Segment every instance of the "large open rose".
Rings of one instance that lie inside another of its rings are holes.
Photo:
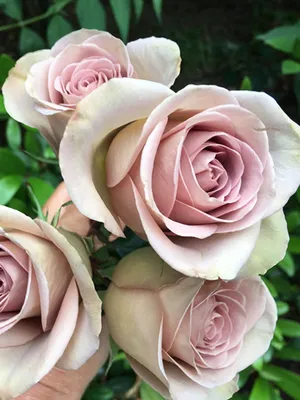
[[[138,234],[147,238],[153,248],[168,264],[187,275],[211,279],[222,278],[227,279],[264,273],[284,256],[288,240],[288,234],[282,208],[298,187],[300,180],[300,129],[281,109],[274,99],[264,93],[240,91],[231,91],[215,86],[189,86],[175,94],[171,90],[156,83],[129,79],[111,81],[82,101],[77,112],[68,124],[61,146],[60,165],[70,196],[81,212],[93,219],[104,222],[107,229],[115,234],[123,235],[118,223],[119,218]],[[98,104],[105,104],[105,105],[99,110]]]
[[[82,29],[71,33],[61,39],[49,50],[42,50],[27,54],[18,60],[15,67],[11,71],[3,87],[5,106],[8,112],[14,119],[36,128],[44,135],[56,152],[66,124],[78,102],[93,91],[113,78],[131,77],[159,82],[168,86],[172,85],[180,70],[180,52],[177,44],[168,39],[152,37],[131,42],[126,45],[119,39],[106,32]]]
[[[220,280],[208,281],[197,278],[185,277],[165,264],[151,248],[145,248],[136,251],[122,259],[116,269],[104,303],[105,311],[111,335],[118,345],[125,351],[132,366],[138,374],[160,392],[166,398],[176,400],[224,400],[231,397],[236,388],[234,379],[237,373],[250,365],[268,349],[274,332],[277,316],[276,304],[262,280],[258,277],[226,282]]]
[[[91,277],[89,260],[83,244],[78,237],[66,231],[59,231],[44,221],[31,219],[18,211],[0,205],[0,371],[0,399],[5,400],[13,398],[21,394],[43,378],[54,366],[64,369],[79,369],[99,348],[99,335],[101,331],[101,302],[96,293]],[[107,351],[107,342],[100,343]]]

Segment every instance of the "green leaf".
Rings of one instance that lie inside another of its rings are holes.
[[[47,27],[47,40],[50,47],[51,47],[62,37],[68,34],[73,30],[72,26],[66,19],[59,15],[55,15],[57,16],[52,17]]]
[[[289,277],[293,277],[295,274],[295,269],[296,271],[294,260],[290,253],[288,252],[287,252],[284,258],[279,262],[279,266]]]
[[[155,12],[157,18],[160,23],[162,22],[162,10],[163,0],[152,0],[153,8]]]
[[[290,240],[288,246],[288,251],[293,254],[300,254],[300,236],[290,236]]]
[[[63,9],[70,3],[74,0],[55,0],[55,4],[51,5],[46,12],[46,15],[52,15],[56,13],[58,13]]]
[[[8,76],[8,74],[11,68],[15,65],[15,61],[8,55],[7,54],[3,54],[1,55],[0,56],[0,87],[2,86]]]
[[[54,188],[48,183],[41,179],[36,177],[29,177],[28,182],[31,186],[32,190],[38,201],[41,206],[43,206],[48,199],[52,194],[54,192]]]
[[[300,384],[300,376],[288,370],[272,365],[266,365],[259,375],[263,376],[264,375],[269,377],[269,380],[271,380],[283,391],[295,400],[300,400],[300,390],[299,392]]]
[[[103,385],[98,384],[94,383],[96,384],[91,384],[90,386],[85,393],[85,394],[82,399],[83,400],[113,400],[114,398],[114,393],[112,389]]]
[[[45,43],[41,36],[31,29],[26,27],[25,27],[21,29],[19,48],[20,46],[20,53],[23,54],[30,52],[31,52],[42,49],[46,47]]]
[[[131,11],[131,5],[130,0],[110,0],[110,4],[117,24],[122,38],[126,43],[127,41],[130,21]]]
[[[126,392],[134,385],[135,381],[135,375],[131,374],[130,375],[116,376],[106,381],[106,385],[113,390],[115,394],[120,394]]]
[[[281,316],[287,313],[288,313],[290,308],[288,303],[282,301],[278,301],[276,304],[277,306],[278,316]]]
[[[99,0],[77,0],[76,5],[76,14],[80,24],[82,28],[90,29],[94,29],[105,30],[106,28],[106,15],[105,10]]]
[[[14,150],[19,149],[21,145],[22,138],[21,134],[21,130],[20,126],[18,122],[10,118],[7,123],[6,128],[6,139],[10,148]]]
[[[255,382],[250,395],[249,400],[272,400],[271,393],[271,386],[269,382],[259,377],[260,378],[257,378]]]
[[[133,0],[133,4],[136,17],[137,21],[139,21],[143,11],[144,4],[144,0]]]
[[[4,5],[4,13],[8,16],[12,18],[20,21],[22,18],[22,1],[20,0],[7,0]]]
[[[42,152],[42,148],[41,144],[39,140],[39,133],[34,131],[26,131],[24,139],[24,149],[26,150],[25,154],[27,152],[34,155],[40,155]]]
[[[153,389],[152,388],[151,386],[144,382],[143,382],[140,387],[140,392],[141,400],[164,400],[162,396]]]
[[[32,202],[35,207],[34,211],[36,212],[38,218],[39,218],[44,221],[47,221],[47,217],[44,214],[41,205],[34,192],[30,184],[28,182],[26,185],[28,192],[30,198]]]
[[[296,347],[292,347],[286,346],[288,347],[284,347],[281,351],[277,352],[275,352],[275,358],[277,358],[283,360],[292,360],[290,361],[300,362],[300,349],[294,348]]]
[[[293,58],[298,59],[296,60],[300,60],[300,38],[298,39],[296,39],[294,46],[293,52],[292,54]]]
[[[294,74],[296,74],[300,72],[300,63],[290,59],[289,59],[282,61],[281,70],[283,75]]]
[[[239,388],[242,388],[247,382],[249,378],[253,373],[254,371],[252,367],[251,366],[247,368],[239,373],[239,380],[238,384]]]
[[[252,83],[250,77],[246,76],[243,79],[242,83],[241,84],[240,90],[244,90],[251,91],[252,89]]]
[[[24,201],[17,198],[13,198],[7,205],[9,207],[17,210],[21,212],[26,214],[27,212],[27,206],[25,202]]]
[[[106,376],[109,371],[119,352],[120,350],[119,346],[115,343],[111,337],[110,338],[110,354],[108,364],[106,368],[105,375],[106,373]]]
[[[263,281],[267,287],[273,297],[278,297],[278,293],[277,290],[273,284],[273,283],[264,276],[261,277]]]
[[[258,36],[257,38],[263,41],[270,46],[276,49],[291,54],[293,51],[295,42],[300,36],[300,25],[292,25],[288,26],[284,26],[278,27],[264,34]]]
[[[253,368],[257,371],[258,371],[262,370],[264,363],[263,357],[261,357],[255,361],[252,365]]]
[[[2,120],[4,116],[4,119],[7,115],[7,114],[4,104],[4,100],[3,95],[0,94],[0,117]]]
[[[286,218],[289,232],[291,233],[292,232],[300,225],[300,213],[298,210],[294,210],[287,213],[286,214]]]
[[[300,323],[292,320],[284,319],[279,319],[279,322],[278,320],[277,325],[280,329],[283,335],[284,336],[294,338],[300,338]]]
[[[0,205],[5,205],[12,199],[15,194],[19,189],[23,181],[23,177],[19,175],[7,175],[0,179]]]
[[[24,175],[26,170],[25,164],[23,162],[20,158],[13,153],[10,149],[6,148],[1,148],[0,146],[0,161],[1,159],[0,168],[0,178],[1,176],[10,175]]]

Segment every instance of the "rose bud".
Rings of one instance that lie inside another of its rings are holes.
[[[41,50],[27,54],[18,60],[15,67],[11,70],[7,79],[2,88],[7,112],[16,120],[38,129],[57,153],[66,124],[72,115],[78,103],[92,92],[112,79],[132,77],[138,79],[145,79],[158,82],[168,86],[172,85],[179,73],[181,60],[179,47],[176,43],[168,39],[151,37],[130,42],[126,45],[119,39],[104,31],[82,29],[71,33],[58,40],[50,50]]]
[[[288,241],[287,227],[282,208],[300,184],[300,128],[282,110],[273,98],[264,93],[245,91],[229,91],[218,86],[191,85],[176,93],[158,83],[129,79],[111,81],[84,99],[78,106],[76,113],[69,122],[60,149],[60,164],[63,176],[71,198],[81,212],[92,219],[103,222],[109,231],[120,236],[124,235],[118,222],[119,218],[140,236],[147,239],[156,252],[171,266],[183,274],[212,280],[219,278],[226,280],[263,274],[284,257]]]
[[[102,346],[107,347],[106,342],[99,344],[99,335],[101,331],[101,302],[95,290],[91,275],[91,269],[88,256],[84,245],[76,235],[62,229],[58,230],[45,221],[32,219],[17,211],[0,205],[0,370],[0,399],[7,400],[13,398],[23,393],[47,375],[54,366],[61,369],[78,369]]]
[[[185,277],[170,267],[150,248],[144,248],[135,251],[120,261],[115,271],[104,302],[104,307],[109,329],[113,339],[125,352],[131,365],[136,372],[166,398],[176,400],[222,400],[229,399],[237,389],[236,382],[236,374],[249,366],[268,350],[274,332],[277,316],[276,304],[260,277],[225,282],[221,280],[207,281],[197,278]]]

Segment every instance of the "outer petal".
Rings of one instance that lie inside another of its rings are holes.
[[[135,187],[134,188],[135,198],[140,217],[149,242],[155,251],[173,268],[186,275],[212,280],[220,278],[226,280],[234,279],[243,265],[245,264],[254,248],[260,229],[260,223],[238,232],[222,234],[216,234],[209,238],[201,240],[190,238],[170,238],[162,231],[153,218]]]
[[[74,45],[83,43],[84,41],[93,36],[98,35],[102,31],[85,29],[81,29],[76,31],[70,33],[70,34],[66,35],[56,42],[52,48],[50,54],[53,58],[54,57],[60,53],[65,47],[71,44]]]
[[[116,235],[123,236],[123,232],[112,212],[107,191],[105,175],[105,159],[110,142],[115,134],[114,130],[130,122],[144,118],[164,99],[174,93],[165,86],[147,81],[125,78],[111,80],[94,91],[79,103],[77,111],[68,124],[60,148],[60,166],[70,197],[80,211],[91,219],[103,222],[108,230]]]
[[[45,116],[40,114],[35,108],[36,101],[27,93],[25,86],[25,82],[29,73],[31,66],[41,61],[47,60],[50,54],[50,50],[42,50],[27,54],[18,60],[14,68],[12,68],[7,79],[2,87],[5,105],[7,112],[16,120],[32,127],[39,129],[53,147],[56,143],[56,139],[48,120]]]
[[[108,289],[104,304],[105,308],[105,313],[111,335],[116,343],[128,354],[153,373],[165,386],[167,383],[163,367],[162,356],[162,308],[157,295],[152,291],[140,289],[122,289],[112,283]]]
[[[239,273],[239,277],[246,277],[265,274],[267,270],[277,264],[284,256],[286,252],[289,239],[286,220],[282,209],[271,216],[262,220],[259,236],[254,249],[249,259]]]
[[[151,38],[140,39],[128,43],[127,47],[130,59],[138,78],[161,83],[167,86],[172,86],[180,71],[181,58],[179,46],[174,41],[164,38],[149,37]]]
[[[283,111],[274,99],[265,93],[261,93],[248,91],[232,91],[234,95],[239,102],[241,106],[249,110],[258,116],[266,127],[269,143],[270,152],[274,163],[275,173],[276,197],[270,204],[267,210],[265,217],[271,215],[283,207],[287,202],[290,197],[297,189],[300,183],[300,127],[289,118]]]
[[[42,237],[46,237],[36,223],[30,218],[24,214],[18,211],[8,207],[0,205],[0,231],[2,227],[5,231],[5,228],[9,228],[9,230],[14,229],[28,233],[37,236]]]
[[[0,398],[3,400],[9,400],[23,393],[36,383],[51,370],[62,355],[71,338],[75,328],[78,314],[78,304],[79,298],[75,280],[73,279],[70,284],[63,301],[58,315],[52,330],[38,337],[25,345],[12,348],[0,349],[0,362],[1,366],[0,383]]]

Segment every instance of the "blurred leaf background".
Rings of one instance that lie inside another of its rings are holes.
[[[263,0],[246,0],[242,2],[209,0],[38,0],[0,0],[0,85],[1,87],[16,59],[27,52],[50,47],[61,37],[80,27],[107,30],[126,41],[153,35],[167,37],[176,41],[181,48],[183,61],[182,72],[175,85],[175,89],[180,89],[188,83],[206,83],[222,85],[234,89],[265,91],[274,96],[288,115],[299,123],[300,119],[300,33],[299,4],[297,0],[274,0],[270,3]],[[279,318],[275,334],[269,350],[264,356],[240,374],[240,392],[234,396],[233,400],[280,400],[289,399],[300,400],[300,224],[300,189],[285,207],[286,216],[291,239],[286,257],[263,278],[277,303]],[[0,97],[0,204],[9,206],[32,216],[36,215],[36,206],[28,189],[29,185],[39,203],[43,205],[61,179],[58,164],[54,153],[37,131],[11,119],[5,111],[2,94]],[[136,376],[123,353],[113,346],[114,350],[109,372],[102,368],[85,393],[83,400],[107,400],[120,399],[160,400],[163,398]],[[105,268],[95,277],[100,297],[115,264],[123,256],[135,248],[143,246],[144,242],[128,231],[127,239],[120,239],[100,251],[94,258]],[[107,239],[107,232],[102,231],[102,240]]]

